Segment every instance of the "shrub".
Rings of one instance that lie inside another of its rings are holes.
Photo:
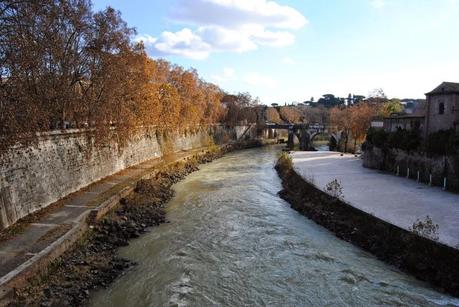
[[[420,148],[421,142],[421,135],[419,130],[412,130],[398,129],[394,132],[387,132],[381,129],[370,128],[367,133],[366,140],[368,144],[373,145],[379,148],[395,148],[405,150],[416,150]]]
[[[380,148],[384,147],[388,137],[388,133],[382,129],[380,129],[370,128],[367,133],[366,140],[368,143]]]
[[[336,179],[333,180],[326,185],[326,189],[332,196],[336,198],[341,199],[343,198],[343,192],[341,184],[341,182]]]
[[[457,153],[459,147],[458,143],[454,129],[448,130],[441,130],[437,132],[430,134],[427,139],[425,146],[425,151],[432,155],[453,155]]]
[[[421,143],[420,135],[420,131],[416,130],[411,130],[411,131],[399,128],[397,131],[390,133],[387,142],[389,148],[395,148],[405,150],[415,150],[419,148]]]
[[[283,151],[279,158],[277,164],[278,167],[283,170],[289,170],[293,168],[293,164],[292,159],[288,153],[284,152]]]
[[[409,229],[412,232],[420,236],[422,236],[430,239],[436,241],[439,239],[439,226],[438,224],[434,224],[432,220],[428,215],[424,220],[417,219]]]

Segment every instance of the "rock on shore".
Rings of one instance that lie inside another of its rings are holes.
[[[29,281],[29,286],[17,290],[15,302],[10,306],[82,306],[87,300],[91,290],[107,286],[124,271],[135,263],[117,256],[116,251],[118,247],[129,245],[129,239],[138,237],[150,227],[159,225],[165,222],[165,215],[164,206],[173,196],[172,185],[181,180],[188,174],[197,170],[199,164],[210,162],[233,148],[228,147],[221,150],[210,151],[203,155],[197,155],[184,161],[178,162],[169,167],[158,172],[154,178],[137,182],[134,192],[122,200],[117,208],[93,226],[84,239],[53,262],[48,268],[47,272]]]

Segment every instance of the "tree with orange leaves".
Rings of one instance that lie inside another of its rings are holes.
[[[223,92],[215,85],[203,81],[194,69],[185,70],[164,60],[154,60],[148,57],[142,44],[130,40],[136,31],[128,26],[119,12],[109,7],[102,11],[93,12],[91,0],[59,0],[25,1],[5,0],[0,2],[0,90],[0,153],[17,143],[23,143],[38,139],[36,132],[58,129],[75,128],[89,128],[88,133],[97,144],[103,144],[114,137],[120,142],[128,140],[139,126],[155,126],[160,130],[177,131],[209,125],[222,119],[224,109],[221,103]],[[251,101],[250,95],[244,94],[242,98],[247,97]]]
[[[370,128],[372,118],[376,115],[377,109],[373,106],[367,103],[360,103],[355,105],[350,108],[351,118],[351,126],[350,130],[352,134],[354,141],[354,153],[356,150],[357,142],[362,142],[365,138],[367,130]]]
[[[335,107],[330,110],[330,121],[331,129],[337,132],[341,130],[344,143],[344,151],[346,152],[348,148],[349,137],[351,132],[352,124],[352,117],[350,108],[344,107]]]

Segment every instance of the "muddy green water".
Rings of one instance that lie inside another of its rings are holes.
[[[280,147],[269,147],[236,152],[205,166],[175,186],[176,196],[167,206],[168,223],[155,228],[120,251],[121,255],[136,261],[138,265],[119,278],[107,289],[99,291],[92,296],[90,305],[95,306],[436,306],[459,305],[459,300],[439,293],[424,284],[377,260],[373,256],[350,244],[337,239],[333,234],[292,210],[287,203],[276,195],[282,186],[273,167]]]

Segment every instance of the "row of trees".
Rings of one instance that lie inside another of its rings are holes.
[[[329,109],[323,106],[313,107],[298,106],[290,105],[291,106],[286,106],[266,107],[265,114],[266,121],[274,123],[317,123],[325,125],[328,123],[329,115]]]
[[[226,94],[222,99],[222,103],[225,109],[225,114],[222,120],[226,125],[232,126],[236,125],[240,123],[258,123],[263,124],[265,121],[264,111],[266,107],[264,105],[260,105],[259,98],[253,98],[249,93],[245,92],[246,93],[238,93],[234,95],[230,94]]]
[[[401,112],[404,109],[399,100],[395,99],[389,100],[385,99],[385,101],[369,102],[363,102],[346,107],[335,107],[330,110],[330,125],[337,130],[344,132],[344,146],[346,151],[348,148],[348,143],[351,135],[354,142],[353,146],[355,151],[357,144],[364,142],[367,131],[370,128],[372,119],[376,117],[386,117],[393,113]]]
[[[342,108],[336,107],[330,110],[330,125],[338,131],[342,131],[344,138],[344,150],[347,152],[350,135],[354,141],[354,152],[357,144],[363,142],[367,130],[370,126],[372,118],[376,115],[376,109],[374,105],[364,103],[360,103],[346,108]]]
[[[146,55],[143,45],[132,41],[135,30],[125,23],[118,12],[111,8],[98,12],[93,12],[90,0],[50,0],[32,1],[2,0],[0,7],[0,151],[19,141],[34,139],[36,132],[69,127],[88,128],[99,142],[113,135],[111,127],[116,127],[116,136],[124,140],[139,126],[154,125],[167,130],[192,128],[216,122],[224,116],[225,109],[221,106],[222,91],[216,86],[201,80],[196,70],[187,70],[162,60],[153,60]]]
[[[371,91],[367,97],[361,95],[357,95],[349,94],[347,98],[342,97],[338,97],[332,94],[325,94],[316,102],[313,97],[308,101],[303,102],[303,104],[314,106],[322,106],[327,108],[331,108],[341,106],[350,106],[364,102],[372,104],[379,103],[386,103],[392,100],[388,99],[383,89],[378,88]]]

